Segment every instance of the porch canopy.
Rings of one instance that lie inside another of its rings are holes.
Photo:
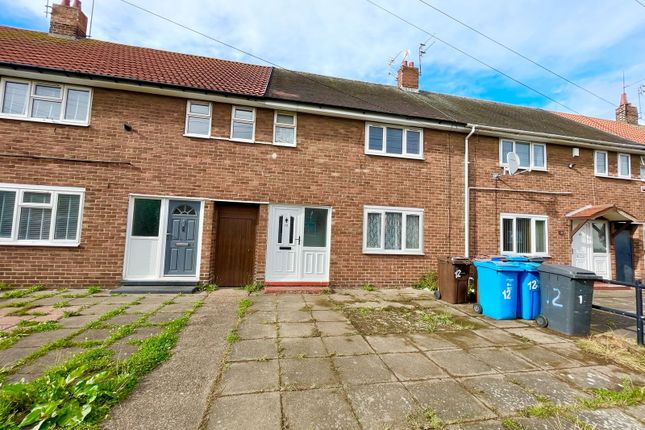
[[[588,221],[599,219],[604,219],[610,222],[618,222],[625,223],[626,226],[632,224],[642,224],[634,216],[619,208],[614,204],[608,204],[604,205],[588,205],[573,211],[565,215],[565,217],[573,221],[581,221],[576,227],[571,230],[571,239],[583,225]]]

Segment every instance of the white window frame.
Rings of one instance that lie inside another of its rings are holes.
[[[7,191],[16,193],[12,223],[12,230],[10,238],[0,238],[0,246],[6,245],[15,246],[36,246],[59,247],[77,247],[80,245],[83,216],[85,188],[30,185],[0,183],[0,191]],[[19,240],[18,236],[20,217],[20,210],[24,207],[48,208],[52,210],[51,215],[49,235],[49,239],[45,240]],[[80,195],[77,231],[75,240],[58,239],[54,239],[57,207],[59,194],[74,195]],[[22,203],[23,195],[26,192],[43,193],[50,193],[50,203]]]
[[[645,155],[641,155],[640,158],[639,172],[640,178],[643,181],[645,181]]]
[[[90,124],[93,99],[93,88],[63,84],[55,82],[28,80],[16,78],[4,77],[0,81],[0,118],[37,122],[82,126],[87,126]],[[23,83],[28,85],[27,92],[27,101],[26,112],[23,114],[15,114],[3,113],[1,108],[4,102],[4,93],[7,82]],[[65,119],[66,104],[69,90],[88,91],[88,104],[87,119],[84,121],[80,121]],[[52,101],[61,101],[60,115],[58,119],[32,118],[32,113],[33,103],[34,99]],[[55,98],[35,95],[35,91],[36,85],[53,86],[61,87],[61,98]]]
[[[407,127],[398,125],[378,123],[366,122],[365,127],[365,154],[398,158],[417,159],[424,159],[424,136],[422,128]],[[403,130],[402,143],[402,154],[392,154],[386,152],[387,144],[387,128],[393,128]],[[369,149],[369,127],[378,127],[383,129],[383,147],[381,151]],[[419,154],[407,154],[407,135],[408,131],[417,132],[420,134],[419,149],[420,150]]]
[[[499,166],[507,168],[509,164],[503,158],[503,142],[510,142],[513,144],[513,148],[512,152],[516,152],[515,148],[517,143],[524,143],[530,145],[529,154],[529,166],[518,166],[522,169],[530,171],[548,171],[548,164],[547,143],[536,143],[528,141],[517,140],[502,138],[500,138],[499,143]],[[543,147],[544,153],[544,166],[535,166],[534,148],[539,146]]]
[[[184,136],[190,137],[205,138],[210,138],[212,131],[212,118],[213,108],[211,102],[196,100],[187,100]],[[189,133],[188,126],[190,117],[201,118],[208,118],[208,134],[206,135],[193,133]],[[209,109],[208,115],[202,114],[192,113],[190,109],[193,103],[200,104],[207,104]]]
[[[631,178],[631,155],[627,153],[618,153],[617,156],[617,177],[622,178]],[[627,157],[628,165],[628,170],[627,174],[621,174],[621,157]]]
[[[423,249],[424,227],[424,209],[399,207],[375,206],[364,206],[363,219],[363,254],[383,254],[406,255],[424,255]],[[394,212],[402,214],[402,222],[401,229],[402,233],[401,250],[395,250],[385,249],[385,212]],[[381,217],[380,248],[367,248],[368,213],[379,213]],[[406,241],[407,215],[414,215],[419,216],[419,249],[406,249]]]
[[[594,153],[594,172],[596,176],[606,177],[609,176],[609,156],[607,151],[599,150],[595,150]],[[598,169],[597,155],[601,153],[605,155],[605,166],[604,164],[605,172],[603,173],[599,172]]]
[[[502,213],[500,216],[499,227],[500,247],[499,247],[501,255],[516,255],[540,257],[545,257],[549,255],[549,225],[548,216],[542,215],[521,214],[507,213]],[[530,219],[531,223],[530,227],[533,240],[531,242],[531,253],[517,253],[516,220],[519,218],[525,218]],[[536,252],[535,227],[536,221],[545,221],[545,252]],[[513,232],[513,251],[505,251],[504,248],[503,221],[510,218],[513,222],[512,226]]]
[[[279,146],[284,146],[293,147],[297,146],[297,113],[288,111],[277,111],[277,109],[274,113],[273,141],[273,144]],[[294,131],[294,140],[292,143],[278,142],[276,140],[276,132],[278,127],[283,128],[292,128]],[[287,115],[292,116],[294,120],[293,124],[278,123],[278,115]]]
[[[255,142],[256,120],[256,108],[252,107],[244,106],[232,106],[232,110],[230,130],[230,141],[253,143]],[[252,124],[252,139],[247,139],[236,138],[233,136],[234,124],[235,122],[248,124]],[[246,120],[236,119],[235,114],[237,109],[247,111],[251,110],[253,116],[252,120]]]

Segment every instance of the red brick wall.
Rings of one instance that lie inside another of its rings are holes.
[[[83,287],[94,283],[113,288],[122,278],[129,193],[298,204],[327,205],[332,207],[332,248],[330,277],[333,286],[354,287],[368,281],[377,286],[408,286],[428,270],[436,269],[436,256],[463,254],[463,134],[429,130],[424,131],[424,161],[364,155],[364,121],[298,114],[297,148],[183,137],[186,102],[182,99],[96,88],[93,99],[91,126],[79,127],[0,119],[4,153],[58,157],[70,159],[121,161],[125,164],[85,163],[0,157],[0,182],[86,187],[81,243],[78,248],[0,246],[0,281],[21,285],[37,282],[60,287]],[[615,202],[645,220],[638,183],[593,177],[591,151],[582,149],[576,170],[569,170],[570,148],[548,145],[549,172],[505,177],[496,186],[574,192],[573,196],[560,197],[514,193],[472,191],[472,253],[497,254],[499,247],[499,211],[549,214],[550,253],[559,261],[568,262],[568,226],[562,215],[585,204]],[[424,256],[363,255],[362,250],[363,205],[416,207],[425,209]],[[472,186],[496,187],[490,174],[499,172],[497,138],[473,137],[471,162]],[[216,216],[213,201],[206,201],[200,280],[211,280]],[[265,272],[267,205],[260,205],[256,245],[256,277],[262,279]],[[229,137],[231,105],[214,103],[212,136]],[[273,110],[257,109],[256,140],[272,141]],[[125,121],[135,128],[131,133],[122,129]]]

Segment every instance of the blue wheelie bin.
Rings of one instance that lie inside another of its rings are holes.
[[[519,276],[518,283],[517,317],[526,320],[533,320],[540,314],[541,308],[541,299],[540,278],[539,271],[536,269],[542,264],[541,261],[533,261],[526,257],[515,256],[506,258],[508,261],[518,263],[523,269]]]
[[[474,264],[477,269],[479,303],[474,305],[475,311],[494,319],[515,319],[517,315],[518,292],[519,278],[524,269],[520,263],[503,261],[500,259],[494,259],[483,261],[475,261]]]

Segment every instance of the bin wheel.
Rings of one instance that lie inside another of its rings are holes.
[[[434,293],[434,297],[438,300],[442,299],[441,298],[441,294],[440,291],[436,290]]]
[[[537,316],[535,321],[536,321],[537,326],[544,328],[548,326],[548,322],[547,318],[542,315],[538,315],[540,316]]]
[[[474,305],[473,303],[473,309],[475,313],[481,314],[483,311],[482,307],[479,303],[475,303]]]

